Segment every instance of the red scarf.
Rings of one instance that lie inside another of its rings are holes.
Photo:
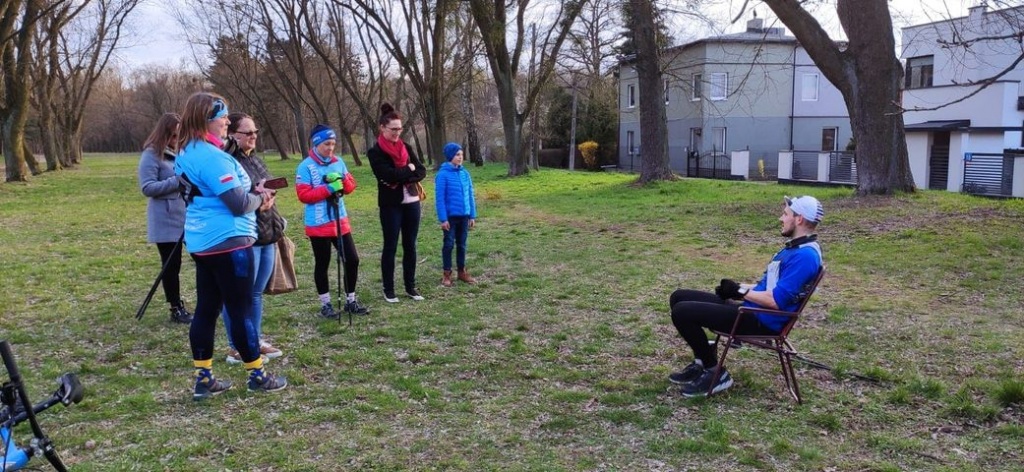
[[[377,142],[379,147],[390,156],[397,169],[399,168],[407,166],[409,162],[409,156],[408,151],[404,143],[400,138],[395,142],[388,141],[382,134],[378,136]]]

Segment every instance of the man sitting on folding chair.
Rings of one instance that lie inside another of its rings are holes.
[[[782,224],[781,236],[790,238],[768,265],[760,281],[755,285],[740,284],[732,280],[723,279],[714,294],[700,291],[680,289],[673,292],[670,298],[671,317],[674,325],[694,353],[695,360],[683,370],[670,375],[670,381],[681,386],[681,394],[687,397],[706,396],[709,391],[713,394],[730,388],[733,382],[728,372],[723,370],[712,389],[717,363],[717,346],[710,345],[704,328],[728,332],[734,327],[741,305],[793,312],[799,307],[803,288],[815,279],[823,265],[821,250],[814,231],[824,216],[823,206],[816,198],[809,196],[785,197],[785,206],[780,220]],[[743,316],[735,334],[756,335],[771,335],[779,333],[787,322],[787,317],[759,313],[754,316]]]

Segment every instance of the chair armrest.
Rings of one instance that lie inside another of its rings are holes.
[[[742,315],[748,313],[760,313],[772,315],[777,316],[782,316],[794,318],[801,316],[799,312],[793,312],[777,310],[765,308],[751,307],[747,306],[743,306],[739,308],[739,313],[742,317]]]

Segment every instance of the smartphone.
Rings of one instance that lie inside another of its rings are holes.
[[[280,177],[265,181],[264,188],[274,190],[285,188],[288,186],[288,180],[284,177]]]

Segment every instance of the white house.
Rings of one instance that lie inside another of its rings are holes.
[[[1024,67],[1015,64],[1024,54],[1024,48],[1014,35],[1024,31],[1024,7],[989,12],[984,5],[969,9],[969,16],[902,28],[902,55],[906,72],[902,103],[907,111],[904,116],[910,165],[917,188],[941,189],[991,195],[1024,196],[1024,135],[1021,130],[1024,119]]]

